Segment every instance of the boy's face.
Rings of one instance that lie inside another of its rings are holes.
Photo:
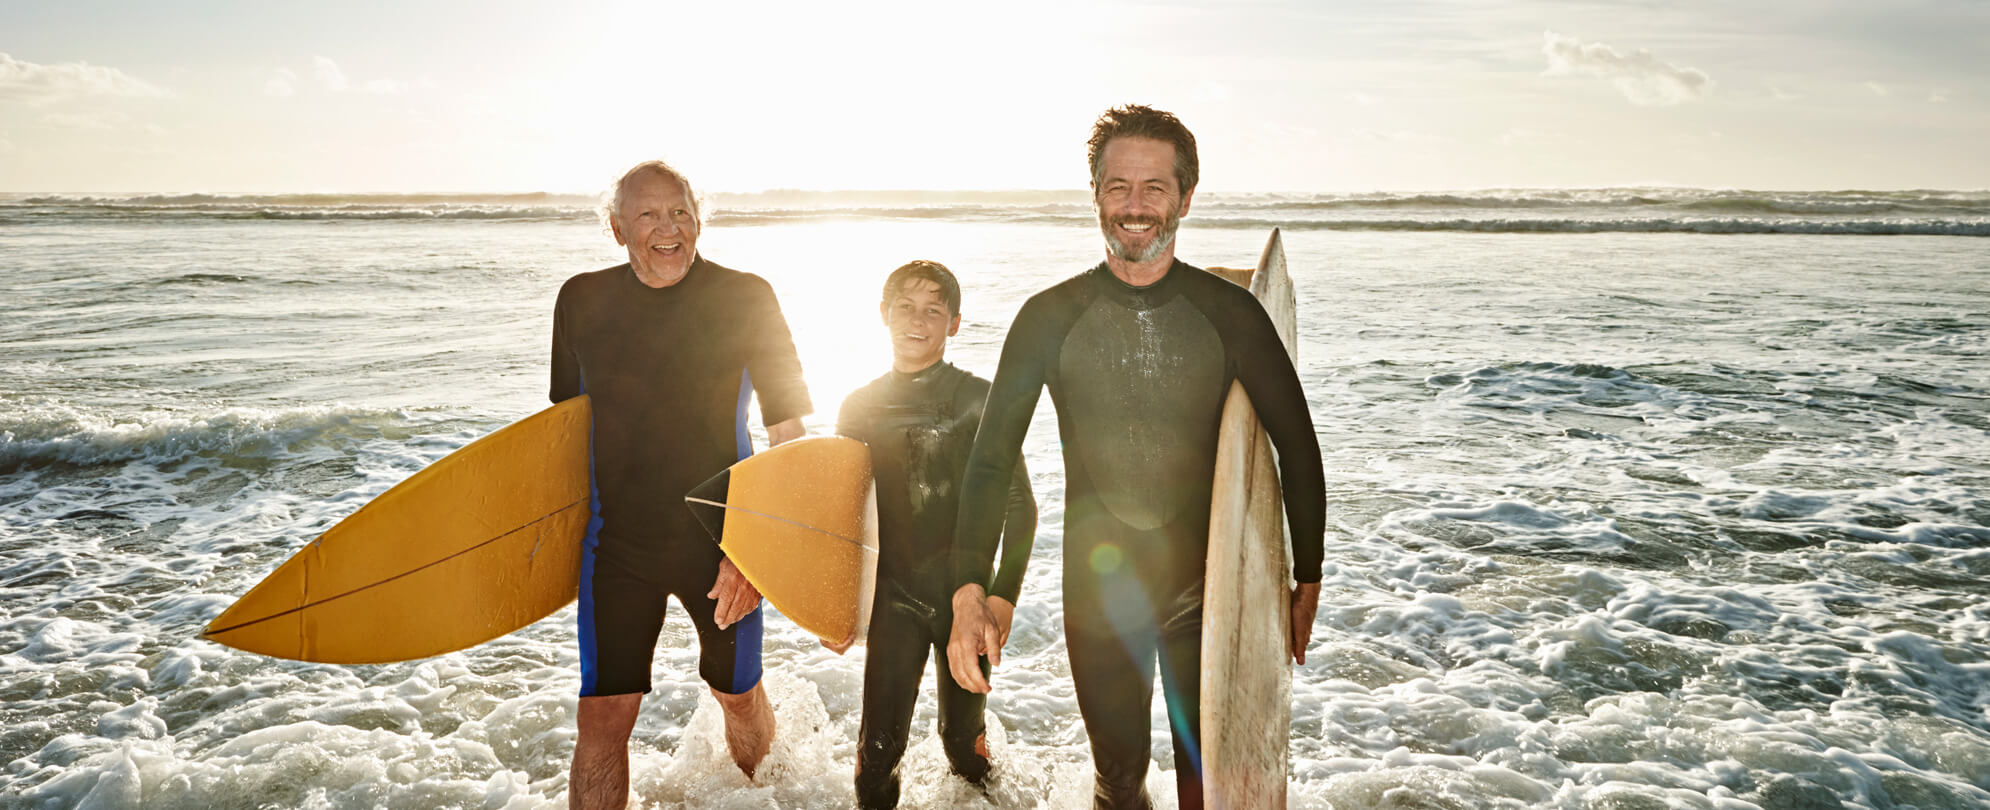
[[[939,285],[927,279],[912,278],[903,283],[893,298],[880,304],[882,320],[887,327],[894,353],[894,369],[908,373],[924,369],[940,361],[944,354],[946,339],[957,332],[960,320],[958,314],[951,312]]]

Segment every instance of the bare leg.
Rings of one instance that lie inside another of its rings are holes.
[[[737,695],[722,693],[715,689],[711,691],[724,711],[727,747],[737,765],[749,779],[753,778],[756,768],[770,751],[775,732],[775,723],[771,705],[761,684],[756,684],[752,689]]]
[[[579,698],[578,731],[570,773],[568,794],[570,810],[619,810],[627,805],[629,781],[628,742],[637,717],[642,695],[636,694],[584,697]]]

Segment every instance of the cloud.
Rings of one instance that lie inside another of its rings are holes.
[[[1890,89],[1885,85],[1876,81],[1867,81],[1862,84],[1866,89],[1875,95],[1883,97],[1890,95]]]
[[[19,100],[37,104],[85,96],[169,97],[170,93],[116,69],[79,62],[44,65],[18,60],[5,53],[0,53],[0,100]]]
[[[1950,101],[1951,96],[1950,91],[1946,88],[1938,88],[1930,91],[1927,101],[1930,103],[1946,103]]]
[[[401,93],[409,88],[409,84],[389,79],[374,79],[356,83],[349,80],[335,61],[322,55],[313,57],[313,74],[324,89],[338,93],[351,92],[380,95]]]
[[[264,83],[263,92],[267,95],[281,97],[288,97],[296,94],[296,84],[298,77],[296,73],[286,68],[278,68],[270,74],[270,78]]]
[[[1610,79],[1631,103],[1648,106],[1666,106],[1704,99],[1711,91],[1715,82],[1703,71],[1664,62],[1642,49],[1625,54],[1602,42],[1583,43],[1574,38],[1546,30],[1543,51],[1548,58],[1548,75],[1584,75]]]

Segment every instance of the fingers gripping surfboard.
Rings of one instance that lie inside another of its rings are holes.
[[[1220,422],[1204,595],[1200,709],[1205,805],[1211,808],[1285,808],[1290,722],[1290,551],[1285,532],[1282,495],[1270,443],[1241,385],[1232,383]],[[1233,271],[1225,276],[1246,285],[1268,312],[1289,355],[1296,342],[1296,301],[1286,267],[1280,234],[1273,230],[1255,271]]]
[[[848,437],[819,436],[793,440],[748,457],[694,490],[685,499],[730,560],[776,609],[803,628],[827,641],[861,640],[868,628],[877,565],[876,498],[868,447]]]
[[[408,477],[311,541],[208,624],[202,637],[235,648],[279,658],[341,664],[380,663],[418,659],[463,649],[518,630],[576,599],[581,545],[590,516],[588,456],[591,402],[583,396],[572,398],[475,441]]]

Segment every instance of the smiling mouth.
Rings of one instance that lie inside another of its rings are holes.
[[[1158,223],[1150,222],[1123,221],[1116,224],[1118,228],[1129,233],[1138,234],[1143,234],[1155,228]]]
[[[650,250],[666,254],[674,254],[682,248],[683,242],[652,245]]]

